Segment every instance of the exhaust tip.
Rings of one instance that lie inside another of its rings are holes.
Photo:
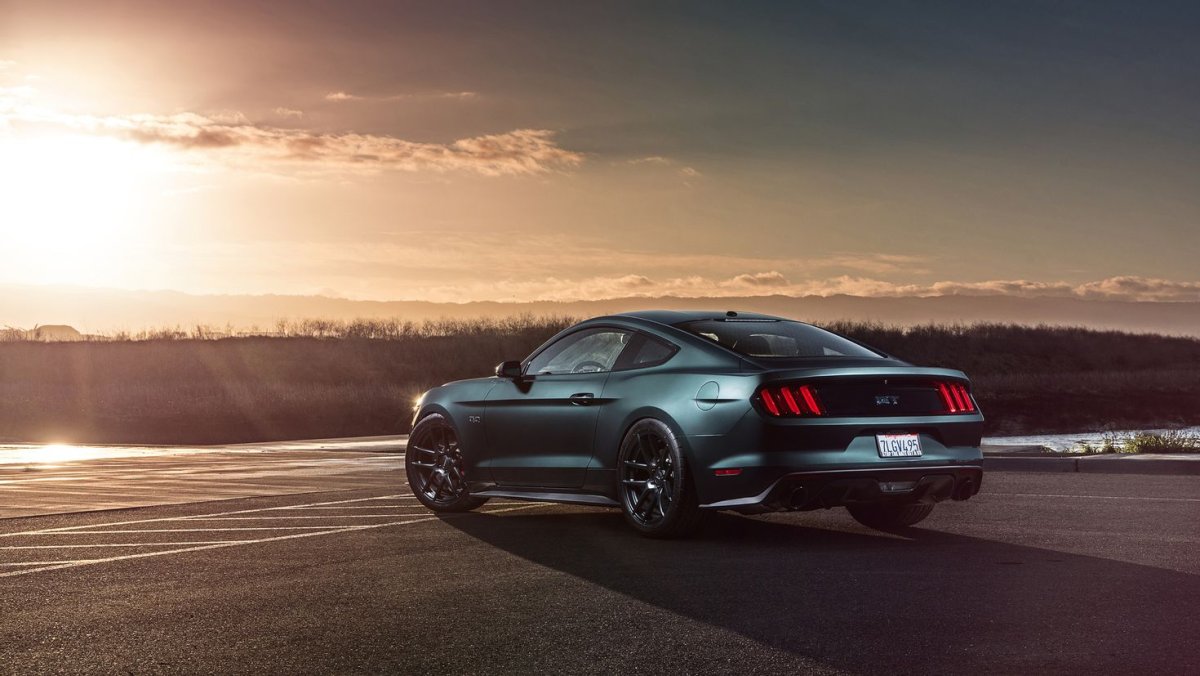
[[[808,495],[807,490],[803,487],[798,487],[791,492],[788,502],[789,506],[795,508],[801,508],[807,501]]]
[[[974,495],[974,480],[967,478],[959,482],[955,489],[953,497],[955,501],[965,501]]]

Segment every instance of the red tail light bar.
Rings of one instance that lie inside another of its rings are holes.
[[[830,415],[821,401],[815,389],[809,385],[786,384],[784,385],[768,385],[760,388],[755,397],[761,404],[761,408],[772,418],[818,417]],[[933,386],[937,391],[943,408],[941,413],[960,414],[975,413],[977,409],[965,384],[954,381],[937,381],[923,386]],[[932,410],[925,414],[938,414],[937,410]]]
[[[968,413],[975,412],[976,408],[967,389],[963,384],[955,382],[938,382],[937,387],[943,404],[949,413]]]
[[[776,385],[764,387],[758,391],[758,396],[768,414],[773,417],[811,417],[824,416],[826,412],[810,385]]]

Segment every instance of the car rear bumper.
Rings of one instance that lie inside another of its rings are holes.
[[[894,501],[935,503],[950,499],[966,500],[978,493],[982,482],[982,468],[974,465],[928,465],[904,467],[888,467],[790,472],[776,478],[758,493],[702,504],[701,508],[734,510],[748,513],[784,510],[809,510],[863,503]]]
[[[981,414],[957,415],[769,420],[752,411],[725,434],[695,434],[686,436],[687,452],[700,505],[716,509],[805,509],[876,500],[935,499],[945,496],[947,480],[923,477],[949,477],[951,495],[975,495],[981,479],[982,456],[979,446],[983,420]],[[881,457],[877,445],[879,434],[907,434],[919,437],[921,455],[913,457]],[[887,484],[913,481],[911,492],[878,488],[881,481]],[[803,477],[806,499],[792,498],[790,487]],[[974,489],[960,489],[961,483],[971,478]]]

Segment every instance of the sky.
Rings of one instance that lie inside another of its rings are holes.
[[[1013,294],[1149,300],[1200,300],[1200,11],[1191,3],[731,2],[314,2],[251,0],[216,2],[0,0],[0,283],[178,290],[200,294],[313,294],[373,300],[562,300],[649,296]]]

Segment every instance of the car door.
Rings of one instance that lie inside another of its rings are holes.
[[[483,416],[487,443],[486,459],[482,462],[498,485],[578,488],[583,484],[593,447],[595,430],[605,382],[631,335],[630,331],[618,328],[592,327],[571,333],[547,346],[528,361],[520,379],[503,379],[488,395]]]

